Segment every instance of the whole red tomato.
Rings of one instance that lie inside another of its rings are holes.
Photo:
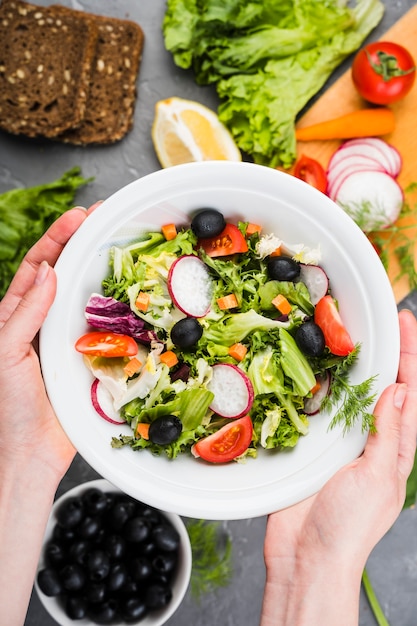
[[[315,187],[324,193],[327,187],[327,178],[325,170],[319,162],[312,158],[305,155],[302,155],[296,163],[294,170],[294,176]]]
[[[393,42],[381,41],[367,44],[356,54],[352,66],[352,79],[357,90],[364,99],[374,104],[387,105],[402,99],[408,94],[414,83],[416,71],[415,63],[410,53],[402,46]]]

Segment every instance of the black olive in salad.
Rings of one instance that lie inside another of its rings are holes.
[[[186,317],[175,323],[172,328],[170,334],[171,340],[176,347],[183,349],[188,349],[193,347],[200,339],[203,333],[203,329],[200,323],[194,317]]]
[[[282,256],[277,256],[275,257],[270,257],[267,264],[267,269],[269,277],[273,280],[284,281],[295,281],[300,275],[301,268],[299,263],[290,257]]]
[[[125,495],[91,488],[79,496],[67,498],[56,511],[56,522],[50,539],[44,549],[44,566],[38,571],[37,582],[40,589],[48,597],[57,597],[66,615],[73,620],[87,619],[98,624],[117,622],[131,623],[141,619],[151,612],[167,605],[172,597],[172,585],[177,571],[180,537],[176,529],[162,513]],[[85,526],[97,529],[85,539]],[[77,511],[77,523],[73,512]]]
[[[199,211],[194,217],[191,222],[191,229],[198,238],[205,238],[214,237],[218,235],[222,232],[226,225],[225,219],[221,212],[216,209],[211,208],[207,208]]]
[[[305,322],[300,326],[297,329],[295,333],[295,340],[300,350],[305,354],[312,357],[319,357],[324,353],[325,347],[325,341],[323,333],[320,327],[313,321],[310,320]]]
[[[149,430],[149,439],[154,443],[160,445],[167,445],[177,440],[182,431],[182,423],[178,416],[172,415],[165,415],[157,417],[150,425]]]

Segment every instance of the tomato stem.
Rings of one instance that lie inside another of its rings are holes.
[[[393,78],[410,74],[416,70],[415,66],[406,70],[401,69],[398,64],[397,56],[388,54],[385,52],[380,50],[376,52],[379,62],[375,64],[368,50],[365,50],[369,63],[375,72],[383,78],[384,82],[387,82]]]

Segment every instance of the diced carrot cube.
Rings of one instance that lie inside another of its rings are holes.
[[[166,365],[170,368],[177,364],[178,363],[178,359],[176,354],[172,350],[168,350],[160,354],[160,361]]]
[[[177,235],[177,230],[175,224],[171,223],[162,226],[161,231],[167,241],[174,239]]]
[[[148,309],[150,301],[150,297],[147,293],[140,291],[137,297],[135,304],[139,311],[146,312]]]
[[[137,373],[138,373],[142,366],[142,363],[135,357],[133,357],[124,367],[123,369],[127,376],[130,377]]]
[[[316,382],[315,385],[311,388],[310,392],[314,395],[316,392],[320,390],[321,386],[320,382],[316,378]]]
[[[135,433],[136,437],[141,437],[146,440],[149,440],[149,430],[150,424],[148,423],[143,423],[139,422],[137,425]]]
[[[246,236],[250,236],[257,232],[260,232],[261,230],[261,226],[257,224],[252,223],[248,223],[246,230]]]
[[[272,300],[272,304],[284,315],[288,315],[291,311],[292,307],[290,303],[287,299],[286,297],[281,294],[279,294]]]
[[[238,302],[236,296],[232,293],[218,299],[217,298],[217,303],[219,307],[221,310],[225,310],[233,308],[235,308],[238,306]]]
[[[247,348],[244,344],[240,343],[236,343],[229,347],[228,352],[229,356],[233,358],[238,361],[242,361],[244,358],[247,352]]]
[[[272,257],[281,256],[282,254],[282,249],[280,245],[279,247],[274,250],[269,256]]]

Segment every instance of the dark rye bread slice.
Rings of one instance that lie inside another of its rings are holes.
[[[92,62],[96,49],[97,29],[93,22],[82,19],[75,13],[70,13],[57,8],[36,6],[19,0],[2,0],[0,7],[0,128],[12,133],[33,136],[55,137],[67,129],[78,125],[84,117]]]
[[[136,83],[141,61],[144,42],[144,34],[140,26],[132,21],[83,13],[82,14],[87,21],[93,21],[98,29],[97,47],[90,82],[86,109],[84,119],[78,127],[67,131],[58,138],[62,141],[79,145],[95,143],[105,144],[118,141],[132,128],[137,91]]]

